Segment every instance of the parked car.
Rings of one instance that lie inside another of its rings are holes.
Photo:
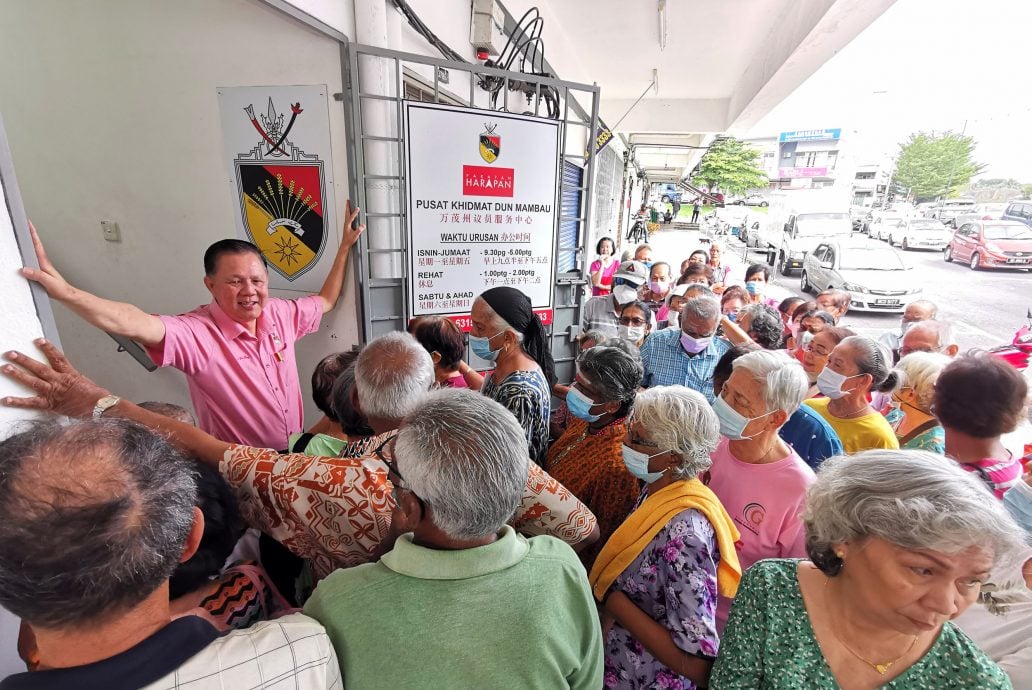
[[[999,219],[1021,222],[1032,227],[1032,200],[1026,200],[1024,201],[1016,201],[1008,203]]]
[[[766,198],[758,194],[750,194],[743,199],[740,203],[749,206],[768,207],[769,203]]]
[[[958,261],[967,263],[972,270],[1003,268],[1025,268],[1026,272],[1032,264],[1032,229],[1019,221],[975,221],[964,224],[954,233],[944,252],[944,258],[946,262]]]
[[[801,290],[807,292],[836,288],[848,291],[851,295],[850,310],[894,313],[902,313],[910,302],[919,299],[922,290],[910,273],[912,269],[894,249],[866,238],[855,237],[845,240],[823,242],[805,258],[801,281]]]
[[[896,226],[905,222],[905,218],[901,215],[888,211],[874,212],[872,220],[868,227],[868,233],[873,239],[882,240],[888,240],[892,230]]]
[[[969,212],[956,215],[953,221],[954,227],[959,227],[966,223],[981,220],[998,220],[1003,219],[1005,211],[1009,204],[1006,203],[989,203],[985,204],[978,204]]]
[[[857,205],[851,205],[849,211],[850,218],[854,231],[859,232],[863,230],[864,222],[870,212],[870,208],[865,206]]]
[[[891,229],[889,241],[893,246],[901,246],[904,250],[917,249],[926,249],[943,250],[949,242],[952,234],[940,221],[934,219],[920,218],[913,218]]]
[[[934,206],[930,215],[931,217],[941,220],[946,226],[957,227],[955,221],[958,215],[972,213],[976,205],[974,199],[964,198],[942,200]]]
[[[768,263],[777,266],[777,270],[783,275],[788,276],[796,269],[802,270],[804,257],[822,242],[835,238],[847,238],[854,232],[847,213],[800,213],[789,218],[780,234],[778,245],[768,253]]]

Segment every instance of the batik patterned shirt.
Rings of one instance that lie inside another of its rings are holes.
[[[273,450],[234,445],[229,448],[220,464],[220,472],[235,490],[242,513],[250,524],[273,537],[296,555],[311,560],[314,574],[320,580],[335,569],[371,562],[377,547],[388,534],[394,503],[386,465],[376,457],[334,458],[278,453]],[[574,545],[589,537],[596,528],[596,520],[590,510],[564,487],[535,464],[531,463],[526,488],[513,520],[514,529],[530,536],[548,534]],[[390,436],[386,434],[378,437],[374,449]]]

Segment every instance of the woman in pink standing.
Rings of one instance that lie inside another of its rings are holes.
[[[607,295],[611,293],[613,277],[619,267],[619,262],[615,256],[615,244],[611,237],[603,237],[598,242],[596,246],[597,259],[590,265],[589,269],[592,285],[592,296]]]

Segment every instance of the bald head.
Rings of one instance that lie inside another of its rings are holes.
[[[909,328],[903,337],[900,349],[900,356],[904,357],[913,352],[938,352],[954,358],[959,351],[959,346],[956,342],[953,326],[950,322],[929,320],[916,323]]]
[[[931,321],[937,319],[938,307],[934,303],[928,300],[916,300],[908,305],[904,311],[903,322],[912,324],[923,321]]]
[[[181,558],[195,520],[196,488],[192,465],[163,438],[126,419],[83,420],[65,426],[55,422],[35,426],[0,443],[0,605],[42,629],[83,628],[124,614],[157,591],[168,579]]]

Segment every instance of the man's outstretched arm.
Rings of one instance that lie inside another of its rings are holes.
[[[66,281],[50,262],[34,227],[30,224],[30,233],[40,265],[39,269],[23,268],[20,273],[25,278],[39,283],[53,300],[59,301],[92,325],[105,331],[130,338],[147,347],[154,347],[161,344],[165,336],[165,327],[160,318],[146,312],[131,304],[104,299],[74,287]]]
[[[34,342],[46,356],[49,364],[44,364],[18,352],[7,352],[4,357],[18,366],[7,364],[0,367],[0,372],[30,389],[36,394],[29,397],[6,397],[1,401],[4,405],[17,408],[43,410],[71,417],[90,417],[97,401],[110,393],[74,369],[61,351],[48,341],[41,339]],[[103,415],[131,419],[168,436],[170,441],[185,452],[217,469],[230,444],[216,439],[198,428],[141,408],[126,399],[107,409]]]
[[[354,228],[353,223],[358,217],[360,209],[351,207],[350,199],[346,204],[345,214],[346,218],[342,231],[341,242],[336,257],[319,294],[323,302],[323,314],[334,308],[342,291],[350,250],[355,244],[366,227],[363,223]]]

